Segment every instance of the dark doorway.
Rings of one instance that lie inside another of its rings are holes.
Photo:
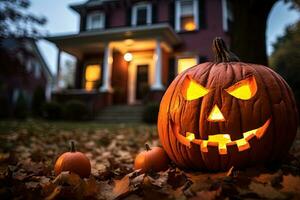
[[[149,90],[148,77],[148,69],[149,65],[137,65],[137,71],[136,88],[136,100],[143,100],[144,98],[147,94]]]

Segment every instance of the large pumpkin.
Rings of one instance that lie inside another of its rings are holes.
[[[160,140],[169,157],[180,167],[191,169],[225,170],[233,166],[238,168],[260,163],[279,161],[286,155],[295,137],[297,128],[297,113],[296,106],[292,91],[282,77],[266,66],[240,62],[236,56],[228,50],[222,39],[216,38],[213,43],[213,48],[215,55],[215,62],[207,62],[188,69],[177,76],[165,93],[161,102],[158,120],[158,129]]]

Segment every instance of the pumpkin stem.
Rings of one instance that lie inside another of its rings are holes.
[[[215,58],[214,62],[218,64],[218,63],[225,62],[232,62],[236,61],[239,62],[240,60],[236,55],[229,50],[224,41],[221,37],[216,37],[213,41],[212,49],[214,54]]]
[[[147,151],[149,151],[152,149],[150,147],[146,142],[145,147]]]
[[[75,143],[73,140],[71,141],[70,142],[70,152],[76,152]]]

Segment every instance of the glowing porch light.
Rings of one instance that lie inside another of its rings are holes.
[[[130,62],[131,61],[133,57],[131,53],[128,52],[124,54],[124,60],[128,62]]]

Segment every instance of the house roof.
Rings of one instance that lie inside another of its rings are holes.
[[[81,12],[79,11],[83,8],[86,8],[98,6],[101,6],[106,3],[114,2],[118,2],[118,0],[89,0],[85,2],[86,3],[76,4],[70,5],[69,7],[77,12]]]
[[[181,39],[177,33],[173,29],[170,25],[166,23],[158,24],[133,27],[124,27],[112,28],[104,30],[92,30],[78,33],[78,34],[63,35],[47,37],[45,39],[56,44],[58,48],[79,58],[85,50],[95,48],[98,50],[103,47],[106,42],[111,42],[120,41],[128,39],[142,40],[146,40],[160,38],[161,41],[164,42],[170,46],[175,46],[181,44]]]

